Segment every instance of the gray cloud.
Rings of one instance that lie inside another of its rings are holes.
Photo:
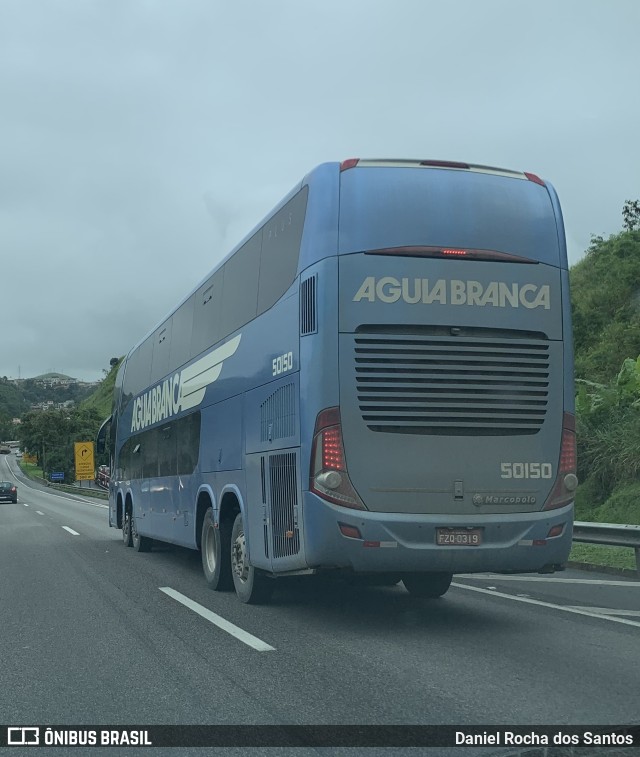
[[[531,5],[503,0],[432,2],[421,0],[335,0],[214,3],[203,1],[60,0],[56,2],[4,0],[0,8],[0,239],[4,311],[12,314],[12,324],[3,330],[0,375],[33,375],[54,368],[82,378],[99,378],[110,357],[123,354],[202,278],[314,164],[353,156],[453,158],[532,171],[551,181],[561,195],[572,262],[577,261],[594,235],[620,231],[623,200],[639,197],[638,104],[632,87],[640,59],[636,38],[640,9],[636,0],[543,0]]]

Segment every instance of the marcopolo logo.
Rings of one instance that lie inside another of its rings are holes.
[[[181,411],[193,408],[202,401],[207,387],[217,380],[222,370],[224,361],[235,353],[240,343],[241,333],[228,342],[197,360],[186,368],[137,397],[133,404],[131,427],[132,433],[169,418]]]
[[[524,284],[499,282],[489,282],[486,286],[477,281],[439,279],[432,282],[425,278],[405,278],[399,279],[389,276],[378,278],[371,276],[365,278],[353,299],[354,303],[363,300],[371,302],[395,303],[401,300],[409,304],[440,304],[503,307],[524,307],[530,309],[539,308],[550,309],[550,290],[549,285]]]

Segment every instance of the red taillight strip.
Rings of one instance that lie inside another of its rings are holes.
[[[452,259],[492,260],[530,264],[538,262],[521,256],[492,250],[469,248],[435,247],[436,246],[413,245],[366,250],[364,254],[375,255],[391,255],[411,257],[438,257]]]

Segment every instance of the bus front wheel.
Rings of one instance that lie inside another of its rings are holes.
[[[234,522],[231,535],[231,565],[233,582],[237,596],[243,603],[252,604],[266,603],[272,595],[274,587],[274,581],[258,571],[250,564],[246,546],[246,538],[242,515],[238,513]]]
[[[402,580],[407,591],[414,596],[422,598],[437,598],[443,596],[449,588],[453,577],[453,573],[443,572],[433,572],[431,573],[421,573],[405,574]]]
[[[201,535],[201,556],[204,575],[209,587],[216,591],[225,591],[233,588],[233,582],[231,574],[231,532],[228,522],[220,521],[219,526],[215,527],[213,508],[209,507],[204,516]]]

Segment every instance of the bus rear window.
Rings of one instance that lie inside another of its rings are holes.
[[[343,254],[387,248],[428,246],[433,247],[493,250],[556,266],[562,265],[556,220],[550,196],[546,187],[525,179],[472,171],[375,166],[356,168],[341,173],[339,237],[339,252]]]

